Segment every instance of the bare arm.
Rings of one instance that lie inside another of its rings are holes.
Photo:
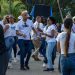
[[[61,53],[60,42],[57,42],[57,50],[60,54]]]
[[[52,38],[55,36],[55,30],[52,30],[51,33],[51,35],[45,33],[41,33],[41,34],[49,37]]]
[[[6,25],[4,29],[4,33],[8,30],[9,26],[10,25]]]
[[[33,33],[37,33],[34,27],[32,27],[32,30],[35,32]]]
[[[26,37],[26,35],[19,32],[19,30],[16,30],[16,34],[20,36]]]
[[[36,28],[39,30],[37,31],[43,32],[40,28]]]

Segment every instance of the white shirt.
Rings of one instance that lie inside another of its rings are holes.
[[[16,36],[16,26],[17,24],[15,22],[14,24],[10,24],[11,32],[12,36]]]
[[[37,33],[36,35],[33,30],[31,33],[31,39],[37,39],[37,37],[40,37],[40,32],[36,29],[38,28],[42,30],[43,32],[44,26],[42,23],[38,23],[37,21],[32,25],[34,25],[34,29],[35,29]]]
[[[64,47],[65,43],[64,45],[66,38],[66,32],[61,32],[63,33],[58,34],[57,38],[57,42],[60,42],[61,54],[64,54],[65,46]],[[75,34],[71,32],[70,38],[69,47],[68,53],[75,53],[75,49],[74,45],[75,41]]]
[[[75,33],[75,23],[73,23],[72,31]]]
[[[3,28],[4,23],[3,25],[3,21],[4,20],[0,21],[0,23],[2,26]]]
[[[13,25],[9,24],[4,25],[2,20],[1,24],[3,28],[4,29],[6,25],[9,25],[9,27],[4,34],[5,39],[6,38],[10,36],[16,36],[16,32],[13,32],[15,31],[13,30],[17,27],[14,27],[14,25],[12,26]],[[13,27],[15,28],[13,29]]]
[[[10,36],[12,36],[12,32],[11,29],[10,24],[6,24],[10,26],[9,27],[4,34],[5,39],[6,38]],[[2,28],[5,28],[5,24],[4,27]]]
[[[34,28],[37,28],[35,29],[40,28],[42,31],[44,27],[45,26],[41,23],[38,23],[37,20],[34,24]]]
[[[26,35],[25,39],[23,36],[19,36],[18,34],[18,39],[30,40],[30,36],[32,36],[30,34],[33,26],[33,22],[31,20],[27,19],[26,24],[26,27],[24,23],[25,23],[23,20],[21,20],[17,23],[16,30],[17,30],[21,33]]]
[[[2,24],[2,21],[0,21],[0,24]]]
[[[61,31],[64,31],[64,24],[62,24],[61,27]]]
[[[51,35],[51,31],[54,30],[56,31],[56,29],[55,25],[52,25],[47,28],[47,26],[45,27],[43,32],[49,35]],[[46,41],[49,42],[55,42],[56,41],[55,37],[51,38],[47,36],[46,37]]]
[[[16,25],[15,24],[17,23],[12,24],[14,25],[9,24],[3,25],[2,24],[3,28],[4,29],[6,25],[9,25],[9,27],[5,33],[4,34],[5,39],[6,38],[10,36],[16,36],[16,29],[15,31]]]

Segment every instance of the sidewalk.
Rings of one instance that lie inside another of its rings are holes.
[[[28,71],[29,70],[25,71],[21,71],[19,68],[19,62],[15,63],[13,63],[13,69],[9,69],[7,72],[7,75],[60,75],[57,68],[58,66],[58,55],[55,61],[55,67],[54,65],[55,71],[53,72],[43,72],[42,64],[42,60],[41,62],[38,62],[34,61],[31,57],[30,64],[30,70]]]

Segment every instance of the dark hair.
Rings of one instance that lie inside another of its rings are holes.
[[[9,24],[9,15],[8,16],[7,14],[6,19]]]
[[[56,24],[56,21],[54,17],[48,17],[52,22],[52,24]]]
[[[70,18],[68,18],[64,20],[64,25],[67,30],[68,28],[68,31],[66,35],[65,48],[65,54],[67,57],[69,45],[70,36],[73,23],[72,19]]]
[[[45,17],[42,16],[41,18],[41,22],[45,25],[46,25],[47,21]]]

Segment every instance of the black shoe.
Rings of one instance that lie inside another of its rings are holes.
[[[25,67],[28,71],[30,69],[28,65],[25,65]]]
[[[48,68],[44,70],[42,71],[54,71],[54,68]]]
[[[27,70],[23,67],[21,67],[20,70]]]

